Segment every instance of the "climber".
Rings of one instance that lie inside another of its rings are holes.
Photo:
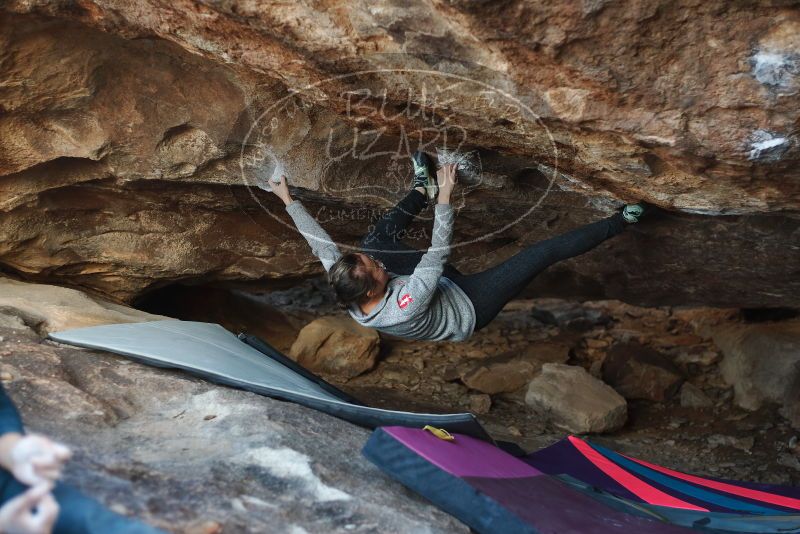
[[[361,242],[361,251],[342,255],[336,245],[300,202],[291,198],[285,175],[271,189],[284,202],[287,211],[323,265],[339,301],[357,323],[400,338],[427,340],[462,341],[491,322],[507,302],[516,297],[539,273],[552,264],[584,253],[623,231],[626,225],[637,222],[644,212],[643,204],[629,204],[612,216],[527,247],[504,262],[479,273],[465,275],[447,263],[454,219],[450,198],[456,182],[456,165],[444,165],[434,175],[430,158],[424,152],[417,152],[412,156],[414,179],[411,191],[391,210],[378,221],[374,228]],[[424,253],[400,243],[399,234],[428,203],[436,199],[431,247]]]
[[[65,463],[72,455],[68,448],[41,435],[25,434],[19,412],[0,384],[0,504],[0,532],[9,534],[90,533],[157,534],[161,531],[115,513],[71,487],[57,482]]]

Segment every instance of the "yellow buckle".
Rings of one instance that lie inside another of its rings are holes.
[[[453,436],[447,431],[443,429],[437,428],[430,425],[427,425],[422,429],[429,432],[438,438],[445,441],[454,441],[455,437]]]

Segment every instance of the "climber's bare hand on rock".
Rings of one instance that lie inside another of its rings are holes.
[[[456,163],[443,165],[440,169],[437,170],[437,178],[439,190],[438,197],[438,203],[443,204],[449,203],[451,194],[457,180],[456,171]]]
[[[271,182],[271,186],[272,192],[280,198],[286,205],[290,204],[293,200],[289,192],[286,175],[280,175],[280,182]]]

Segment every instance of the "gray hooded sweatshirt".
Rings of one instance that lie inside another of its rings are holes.
[[[442,274],[449,255],[454,219],[453,207],[448,204],[436,204],[431,247],[423,256],[411,275],[398,275],[390,272],[385,294],[381,302],[366,315],[354,304],[348,311],[352,318],[360,324],[397,337],[422,340],[461,341],[470,337],[474,331],[476,315],[472,302],[460,287]],[[299,201],[295,200],[285,207],[297,228],[306,239],[316,257],[320,259],[326,271],[342,256],[338,247]]]

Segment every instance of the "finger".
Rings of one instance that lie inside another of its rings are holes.
[[[70,448],[64,445],[59,443],[54,443],[54,449],[55,455],[60,461],[64,462],[68,460],[72,457],[72,452]]]
[[[55,521],[59,512],[59,507],[51,493],[47,493],[30,509],[26,511],[24,521],[32,533],[50,534],[51,530],[51,526]]]
[[[33,495],[37,500],[47,495],[53,490],[55,485],[51,482],[44,482],[34,486],[25,492],[30,495]]]
[[[47,493],[40,501],[37,506],[37,518],[40,519],[42,524],[47,524],[56,518],[59,512],[60,508],[57,502],[51,493]]]
[[[63,463],[59,460],[54,457],[44,459],[36,459],[31,461],[32,466],[33,465],[35,473],[40,474],[48,472],[53,471],[59,472],[61,470]]]
[[[47,468],[56,464],[59,463],[54,454],[48,453],[44,454],[40,454],[30,459],[30,463],[36,468]]]
[[[47,483],[43,483],[32,487],[19,496],[9,501],[6,506],[18,511],[25,508],[31,508],[37,505],[45,496],[49,494],[53,487],[52,484]]]
[[[41,468],[36,470],[36,475],[41,479],[52,481],[57,480],[61,475],[61,468],[51,467],[53,468]]]
[[[37,501],[37,499],[31,498],[27,492],[9,500],[3,505],[2,510],[4,517],[14,517],[33,507]]]
[[[35,446],[35,450],[42,450],[51,451],[55,447],[56,443],[52,440],[46,436],[39,434],[30,434],[26,437],[30,444],[30,445]]]
[[[14,476],[21,482],[27,485],[36,485],[42,482],[42,481],[36,471],[36,467],[31,462],[27,462],[18,466],[14,471]]]

